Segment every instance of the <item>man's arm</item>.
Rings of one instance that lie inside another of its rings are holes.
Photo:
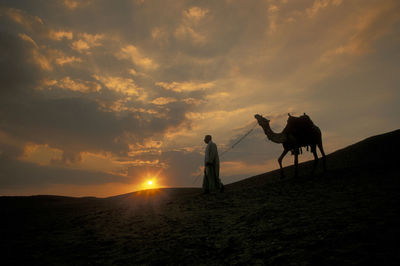
[[[217,149],[215,144],[213,143],[210,144],[208,148],[208,153],[206,157],[206,166],[215,164],[215,159],[217,155]]]
[[[206,167],[210,159],[210,145],[207,145],[205,151],[205,159],[204,164]]]

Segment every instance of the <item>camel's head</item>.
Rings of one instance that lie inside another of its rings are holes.
[[[257,115],[256,113],[255,118],[258,122],[258,123],[260,126],[269,125],[270,120],[269,120],[258,114]]]

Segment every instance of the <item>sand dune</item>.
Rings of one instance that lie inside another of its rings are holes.
[[[199,264],[210,265],[233,264],[304,265],[400,265],[400,247],[397,243],[400,236],[400,182],[398,166],[398,152],[400,148],[400,130],[392,132],[370,138],[328,155],[327,160],[328,172],[324,174],[320,171],[314,177],[310,177],[311,163],[307,162],[299,166],[300,178],[279,180],[279,171],[269,172],[227,185],[224,193],[205,195],[197,188],[174,188],[143,191],[106,198],[74,198],[54,196],[13,197],[0,197],[1,219],[1,237],[2,265],[30,264],[53,265],[109,264],[116,265],[145,264]],[[287,176],[291,176],[292,167],[286,167]]]

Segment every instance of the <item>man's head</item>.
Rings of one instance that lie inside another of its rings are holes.
[[[212,136],[210,135],[206,135],[204,139],[204,141],[207,145],[212,139]]]

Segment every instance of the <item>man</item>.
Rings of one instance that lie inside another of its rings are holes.
[[[212,140],[212,135],[206,135],[203,141],[207,144],[205,152],[205,157],[204,174],[203,185],[204,193],[208,194],[209,193],[219,189],[223,193],[224,187],[219,177],[219,173],[220,167],[217,146]]]

